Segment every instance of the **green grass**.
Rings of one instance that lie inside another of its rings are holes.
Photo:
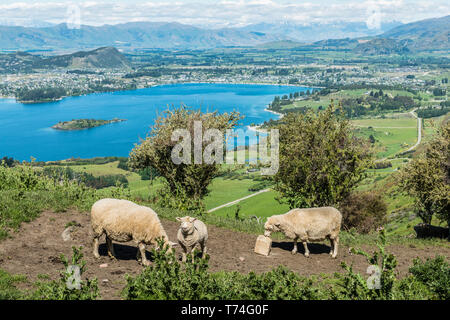
[[[417,120],[404,114],[397,114],[397,118],[390,118],[380,119],[382,118],[365,119],[351,120],[351,122],[354,126],[363,127],[367,127],[371,126],[375,128],[379,127],[382,128],[412,128],[417,129]]]
[[[417,120],[404,114],[396,114],[398,115],[394,118],[379,119],[381,118],[352,120],[351,122],[357,129],[357,135],[358,135],[368,139],[371,134],[376,140],[375,146],[376,158],[392,157],[406,150],[416,143],[417,139]]]
[[[330,98],[323,97],[321,96],[319,101],[315,101],[311,99],[306,100],[302,100],[296,101],[292,104],[286,105],[281,108],[284,110],[301,107],[308,107],[313,109],[317,109],[320,105],[324,108],[326,108],[331,102]]]
[[[373,129],[361,128],[358,134],[368,139],[371,134],[376,139],[375,148],[376,154],[376,158],[392,157],[398,154],[407,150],[416,143],[417,139],[417,129],[413,128],[409,129],[408,128],[400,129]]]
[[[26,277],[22,275],[11,275],[4,270],[0,269],[0,300],[14,300],[23,298],[23,293],[15,286],[18,284],[26,281]]]
[[[281,108],[284,110],[301,107],[308,107],[316,110],[319,106],[326,107],[330,104],[332,99],[336,104],[341,100],[345,99],[354,98],[360,97],[370,93],[371,89],[346,89],[331,93],[324,96],[319,96],[320,100],[319,101],[315,101],[312,99],[294,101],[294,103],[286,105]],[[397,95],[404,96],[413,97],[414,94],[405,90],[383,90],[383,93],[387,94],[393,97]],[[375,89],[371,91],[379,91]]]
[[[205,205],[207,210],[217,207],[224,204],[246,196],[255,192],[247,189],[255,183],[252,179],[226,179],[222,177],[217,177],[219,178],[214,179],[209,187],[210,193],[205,199]]]
[[[234,217],[238,204],[240,207],[239,216],[242,217],[258,216],[259,217],[268,217],[277,214],[281,214],[289,211],[289,207],[285,204],[281,204],[274,198],[278,195],[276,191],[271,190],[267,192],[263,193],[242,201],[237,204],[228,207],[222,208],[218,210],[211,213],[212,214],[225,217]]]
[[[129,183],[129,188],[131,192],[132,196],[147,199],[151,196],[155,194],[156,190],[162,185],[161,179],[155,179],[152,184],[149,180],[142,180],[139,174],[118,168],[119,161],[115,161],[104,164],[98,165],[78,165],[70,166],[74,171],[90,173],[96,177],[104,175],[116,175],[120,174],[124,175],[127,179]]]

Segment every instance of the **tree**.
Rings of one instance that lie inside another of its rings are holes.
[[[150,167],[155,168],[165,180],[164,188],[159,192],[160,204],[165,206],[188,210],[197,210],[203,207],[202,199],[208,192],[208,186],[219,170],[220,164],[216,163],[209,164],[204,161],[200,164],[196,164],[194,160],[194,151],[187,155],[188,163],[175,164],[172,158],[172,151],[179,142],[172,140],[172,135],[175,130],[182,129],[190,134],[190,140],[191,150],[195,150],[193,134],[196,120],[201,122],[202,136],[209,129],[216,129],[225,135],[225,130],[233,128],[241,117],[237,112],[219,114],[215,113],[206,113],[190,110],[185,107],[165,111],[156,121],[151,131],[145,139],[131,151],[129,158],[129,167],[137,170],[141,170]],[[202,139],[201,148],[201,154],[204,154],[205,149],[210,143]]]
[[[356,137],[350,123],[343,115],[343,111],[337,112],[332,103],[326,110],[317,113],[311,110],[304,114],[296,113],[291,113],[284,117],[282,122],[279,126],[280,133],[279,170],[275,177],[276,189],[281,195],[279,201],[288,203],[291,208],[314,207],[340,204],[366,175],[366,170],[372,163],[372,157],[367,140]]]
[[[434,213],[442,220],[447,221],[450,227],[450,122],[448,121],[440,127],[437,134],[428,144],[424,153],[417,158],[411,161],[403,170],[399,172],[399,185],[402,190],[415,199],[415,211],[424,223],[431,224]]]

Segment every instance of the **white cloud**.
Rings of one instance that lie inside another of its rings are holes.
[[[138,0],[131,3],[124,0],[71,1],[57,0],[42,0],[38,1],[28,0],[12,3],[8,0],[0,0],[0,21],[5,19],[20,20],[26,19],[47,21],[57,23],[65,22],[68,5],[76,4],[80,7],[82,24],[97,25],[122,23],[132,21],[169,21],[211,27],[238,26],[252,23],[282,21],[290,20],[299,23],[343,21],[368,21],[370,15],[367,8],[374,5],[379,12],[379,18],[383,21],[397,20],[407,22],[450,14],[450,6],[447,0],[428,1],[422,0],[369,0],[365,1],[351,0],[308,0],[304,1],[294,0],[223,0],[215,1],[207,0],[162,1]]]

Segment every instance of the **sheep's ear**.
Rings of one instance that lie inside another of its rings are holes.
[[[180,217],[176,217],[176,220],[181,222],[181,218]]]
[[[194,217],[190,217],[189,220],[191,222],[195,222],[193,221],[198,220]]]

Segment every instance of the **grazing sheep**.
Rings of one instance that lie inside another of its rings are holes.
[[[115,254],[112,241],[125,242],[133,240],[138,244],[138,249],[137,258],[138,262],[142,257],[142,264],[146,266],[150,264],[145,255],[145,245],[156,244],[156,238],[163,238],[166,245],[170,246],[169,252],[172,249],[168,237],[156,213],[150,208],[144,206],[140,206],[130,201],[114,199],[102,199],[93,204],[91,211],[91,223],[94,235],[93,242],[93,253],[96,258],[100,257],[98,252],[99,242],[99,238],[105,232],[108,254],[111,258],[115,258]]]
[[[334,258],[336,258],[338,251],[339,233],[341,225],[342,217],[341,213],[336,209],[332,207],[322,207],[320,208],[298,209],[293,209],[286,213],[281,215],[275,215],[268,218],[265,224],[265,236],[270,237],[271,233],[278,231],[282,232],[288,237],[294,240],[294,247],[291,254],[297,253],[297,241],[299,240],[303,243],[305,250],[305,256],[309,257],[309,251],[307,246],[307,242],[312,241],[321,241],[329,238],[331,245],[330,255]]]
[[[207,249],[206,244],[208,238],[208,234],[206,225],[201,221],[189,216],[181,217],[176,217],[176,220],[182,223],[178,231],[177,236],[178,241],[180,245],[183,250],[182,257],[182,261],[186,263],[186,254],[191,253],[195,246],[198,244],[200,245],[202,252],[202,258],[205,258]],[[194,260],[194,257],[191,258]]]

